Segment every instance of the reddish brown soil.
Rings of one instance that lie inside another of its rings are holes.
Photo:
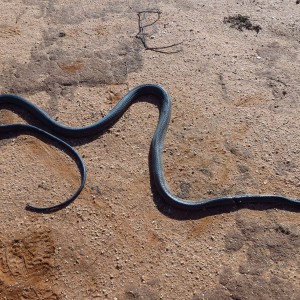
[[[3,0],[0,4],[0,92],[17,94],[28,98],[62,123],[74,126],[89,124],[104,116],[129,89],[144,83],[159,83],[168,90],[173,100],[172,118],[164,147],[164,164],[167,181],[174,195],[193,200],[244,193],[277,194],[300,198],[300,127],[299,114],[300,108],[299,5],[294,1],[262,0],[198,1],[194,0],[116,1]],[[111,299],[115,300],[144,299],[300,299],[300,227],[299,209],[277,205],[253,205],[212,210],[196,213],[179,211],[165,204],[151,188],[148,165],[148,151],[158,116],[155,101],[147,97],[132,106],[114,127],[102,136],[77,140],[68,140],[84,158],[87,169],[87,182],[83,191],[73,204],[58,212],[46,215],[24,211],[26,203],[44,206],[62,201],[76,189],[80,178],[75,164],[65,153],[50,143],[29,135],[1,134],[0,139],[0,200],[2,205],[0,223],[0,299]],[[0,107],[0,123],[37,122],[22,110]],[[155,23],[145,29],[146,46],[155,48],[181,43],[166,49],[173,53],[163,53],[146,49],[136,35],[138,31],[138,12],[153,11],[141,15],[143,24]],[[248,16],[253,25],[262,27],[258,32],[224,22],[224,18],[237,15]]]

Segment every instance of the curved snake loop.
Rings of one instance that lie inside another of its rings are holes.
[[[18,96],[9,94],[5,95],[0,95],[0,104],[12,104],[27,110],[53,132],[61,136],[77,138],[98,134],[111,127],[138,97],[146,95],[154,95],[159,101],[159,119],[150,147],[150,170],[154,185],[159,195],[168,203],[181,209],[188,210],[197,210],[226,205],[233,205],[257,202],[277,202],[287,204],[300,205],[300,200],[277,195],[261,195],[249,194],[220,197],[196,201],[192,201],[179,198],[171,193],[166,183],[162,163],[162,152],[164,139],[170,118],[171,112],[171,99],[166,90],[159,85],[151,84],[145,84],[135,88],[122,98],[108,114],[98,121],[92,124],[81,127],[69,127],[59,123],[53,119],[45,112],[32,103]],[[76,159],[81,175],[81,183],[79,188],[72,196],[62,203],[48,207],[37,207],[27,204],[26,209],[37,212],[48,213],[63,208],[72,202],[80,193],[84,186],[86,178],[86,172],[83,160],[81,157],[71,146],[61,139],[45,130],[32,125],[22,124],[2,124],[0,127],[0,132],[19,131],[23,132],[25,131],[37,133],[55,142],[68,149]]]

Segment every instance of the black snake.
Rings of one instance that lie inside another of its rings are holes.
[[[122,98],[108,114],[98,121],[92,124],[85,126],[76,128],[63,125],[53,119],[49,115],[32,103],[21,97],[9,94],[0,95],[0,104],[12,104],[27,110],[55,134],[66,137],[77,138],[98,134],[111,127],[137,98],[144,95],[154,95],[158,100],[159,111],[160,111],[158,123],[150,147],[150,170],[154,186],[161,197],[170,204],[185,210],[197,210],[225,205],[233,205],[254,202],[277,202],[296,205],[300,205],[299,200],[276,195],[260,195],[248,194],[232,196],[228,196],[196,201],[185,200],[177,197],[171,193],[166,183],[162,163],[162,154],[164,138],[166,133],[171,113],[171,100],[169,95],[166,90],[159,85],[149,84],[145,84],[135,88]],[[26,124],[0,124],[0,132],[7,132],[14,131],[36,133],[53,141],[68,149],[75,158],[81,174],[81,184],[77,191],[69,198],[65,201],[56,205],[48,207],[37,207],[27,204],[26,209],[33,211],[46,213],[60,209],[71,203],[80,193],[84,186],[86,178],[86,172],[83,160],[73,147],[58,137],[41,128]]]

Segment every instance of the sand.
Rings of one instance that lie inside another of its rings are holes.
[[[300,50],[299,1],[260,0],[210,1],[182,0],[149,1],[3,0],[0,4],[0,92],[20,95],[35,103],[58,121],[71,126],[90,124],[102,117],[132,88],[145,83],[159,83],[170,93],[173,103],[172,116],[164,147],[164,163],[166,178],[172,192],[180,197],[193,200],[246,193],[276,194],[300,198],[300,136],[299,104],[300,96]],[[153,98],[143,97],[141,101],[130,107],[117,124],[101,136],[81,139],[66,139],[84,158],[87,169],[87,183],[81,195],[68,207],[52,214],[38,214],[24,210],[26,203],[42,206],[59,203],[71,194],[79,184],[80,176],[72,159],[49,141],[30,135],[0,134],[0,201],[2,205],[0,216],[0,299],[111,299],[115,300],[144,299],[300,299],[300,226],[299,209],[275,204],[262,204],[213,209],[194,213],[177,210],[163,201],[151,186],[148,165],[149,148],[158,117],[158,110]],[[0,107],[0,123],[37,122],[32,116],[18,108]]]

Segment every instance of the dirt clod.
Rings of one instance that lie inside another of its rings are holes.
[[[260,25],[253,25],[250,20],[249,16],[244,16],[239,14],[234,16],[225,17],[223,22],[225,23],[229,23],[230,25],[230,27],[235,28],[241,31],[244,29],[256,31],[256,33],[260,33],[258,32],[262,29]]]

